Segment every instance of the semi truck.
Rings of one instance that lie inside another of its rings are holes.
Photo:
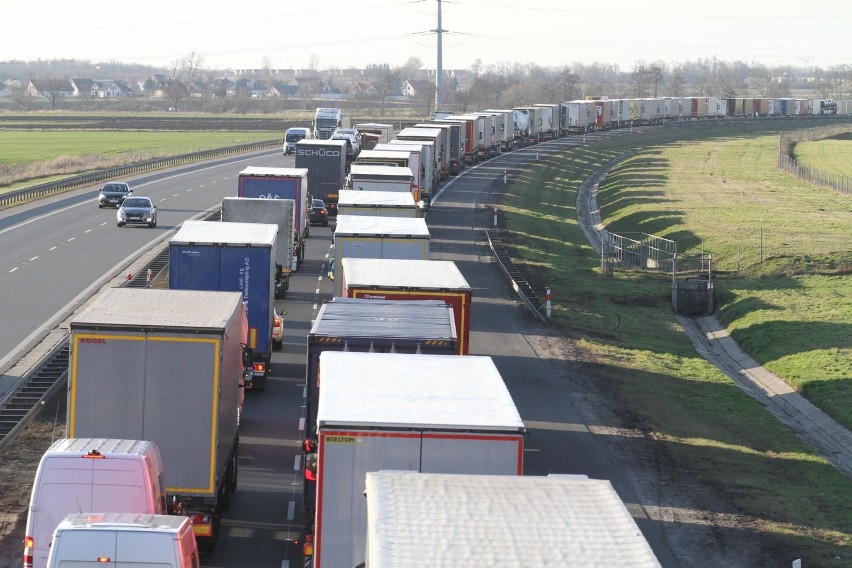
[[[427,123],[419,123],[414,125],[414,128],[429,128],[438,127],[446,131],[446,136],[445,147],[448,158],[448,175],[458,175],[462,167],[463,161],[463,148],[461,136],[461,125],[455,122],[437,121],[431,121]]]
[[[264,390],[267,376],[271,371],[272,340],[271,336],[274,313],[274,283],[277,225],[261,223],[246,223],[187,220],[169,242],[169,288],[176,290],[239,291],[247,310],[247,354],[250,372],[246,378],[245,388],[252,390]]]
[[[361,134],[362,138],[361,151],[374,149],[376,144],[391,142],[395,135],[393,125],[381,123],[359,123],[352,126]]]
[[[235,292],[109,288],[70,322],[70,356],[67,392],[67,435],[72,438],[109,438],[152,441],[158,446],[162,458],[169,513],[191,516],[195,533],[204,547],[213,547],[220,534],[221,513],[227,509],[237,485],[238,436],[239,414],[242,405],[246,311],[241,293]]]
[[[458,340],[452,308],[441,301],[431,300],[424,301],[372,300],[345,298],[335,298],[321,306],[307,337],[307,408],[306,431],[310,437],[314,437],[320,388],[319,360],[321,353],[333,351],[456,355]]]
[[[295,151],[295,168],[307,170],[307,185],[310,189],[311,198],[322,199],[332,216],[337,214],[337,208],[338,194],[345,184],[347,165],[345,140],[305,140],[296,144]]]
[[[341,266],[342,296],[374,300],[440,300],[453,308],[454,319],[459,338],[458,345],[458,354],[465,355],[469,353],[469,344],[472,296],[472,289],[456,265],[454,261],[363,258],[350,258],[342,258]]]
[[[431,171],[428,171],[423,161],[424,151],[422,147],[417,145],[387,143],[378,145],[371,151],[363,152],[356,163],[370,163],[388,165],[406,166],[410,168],[414,177],[414,192],[415,200],[419,201],[424,187],[431,188]]]
[[[411,127],[401,130],[397,135],[395,141],[414,141],[433,142],[435,150],[436,169],[439,181],[447,179],[449,174],[448,134],[446,130],[436,126],[432,127]]]
[[[433,141],[413,140],[401,139],[397,138],[387,145],[381,145],[382,148],[405,148],[420,151],[422,182],[419,194],[420,199],[426,203],[427,207],[430,204],[432,195],[437,191],[439,180],[439,169],[438,162],[436,158],[436,143]]]
[[[398,192],[378,191],[355,191],[347,190],[341,192],[338,205],[339,215],[389,216],[414,218],[422,215],[422,211],[410,194]]]
[[[347,215],[342,215],[338,217],[334,237],[334,265],[339,268],[344,257],[361,258],[383,258],[429,260],[430,234],[424,218]],[[342,279],[336,279],[334,283],[334,296],[342,296]]]
[[[263,200],[254,198],[224,197],[221,203],[222,217],[222,222],[234,222],[275,224],[278,228],[276,239],[276,259],[274,268],[275,282],[275,298],[284,298],[289,287],[290,274],[298,269],[298,261],[294,249],[295,217],[295,201],[288,199]]]
[[[309,213],[311,204],[309,191],[308,172],[306,168],[247,167],[238,174],[238,197],[270,199],[292,199],[296,205],[294,240],[294,253],[299,264],[303,263],[305,245],[310,233]]]
[[[357,163],[351,166],[346,185],[348,189],[359,191],[383,191],[408,193],[414,200],[414,174],[408,166],[398,166]]]
[[[339,128],[350,128],[351,116],[340,108],[316,108],[313,124],[313,137],[316,139],[330,139],[334,132]]]
[[[315,453],[306,462],[316,466],[316,514],[313,528],[314,546],[313,568],[356,566],[366,560],[367,508],[364,494],[366,473],[384,470],[406,470],[425,473],[450,473],[484,475],[522,475],[525,427],[509,392],[491,357],[385,353],[326,352],[321,354],[319,363],[321,380],[317,418],[317,433]]]

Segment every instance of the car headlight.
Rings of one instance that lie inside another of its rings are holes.
[[[126,217],[124,210],[120,209],[117,212],[117,218],[121,220],[124,220]]]

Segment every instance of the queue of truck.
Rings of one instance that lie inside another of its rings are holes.
[[[541,111],[521,108],[435,117],[394,134],[385,124],[361,123],[375,145],[347,164],[346,142],[311,132],[292,144],[296,168],[245,168],[238,176],[236,195],[222,200],[222,221],[186,221],[169,242],[169,290],[113,289],[104,294],[71,323],[72,343],[68,392],[67,439],[53,445],[42,460],[31,499],[23,566],[42,568],[50,561],[50,550],[67,550],[81,526],[105,531],[100,520],[127,513],[148,516],[136,532],[171,531],[176,567],[196,553],[180,544],[188,526],[202,549],[212,549],[221,533],[221,514],[227,510],[237,487],[240,419],[246,390],[262,391],[270,373],[275,299],[285,297],[291,275],[299,269],[310,232],[308,204],[321,197],[337,215],[330,276],[334,283],[334,299],[322,305],[308,335],[305,378],[304,505],[306,567],[356,566],[369,560],[383,566],[376,544],[388,527],[382,503],[407,483],[445,484],[450,492],[471,481],[508,492],[522,484],[525,425],[492,358],[470,354],[472,290],[454,262],[430,259],[431,238],[424,216],[439,181],[477,161],[550,135],[527,126]],[[613,526],[644,542],[620,502],[612,504]],[[584,486],[561,479],[541,482],[540,494]],[[329,113],[340,127],[349,117],[318,110],[315,129]],[[164,514],[184,516],[183,523],[160,519]],[[63,515],[96,512],[87,521]],[[126,470],[134,482],[121,481],[115,472]],[[65,479],[62,498],[57,498],[57,478]],[[415,550],[417,537],[398,544]],[[579,515],[595,513],[572,502]],[[464,546],[485,546],[485,538]],[[104,399],[125,403],[103,406]]]

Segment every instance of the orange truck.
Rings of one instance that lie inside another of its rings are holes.
[[[356,258],[346,256],[341,260],[342,274],[342,297],[384,300],[442,300],[453,308],[456,329],[458,336],[458,355],[465,355],[469,353],[470,324],[472,291],[470,286],[453,261]]]

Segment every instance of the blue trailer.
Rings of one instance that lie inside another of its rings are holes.
[[[310,226],[309,219],[311,201],[309,193],[307,168],[247,167],[238,174],[238,197],[273,199],[290,199],[295,201],[297,213],[295,217],[294,250],[299,264],[304,260],[305,239],[309,237]]]
[[[246,389],[263,390],[271,365],[272,342],[271,337],[274,303],[277,224],[221,222],[187,220],[169,242],[169,289],[242,292],[247,309],[248,330],[247,347],[250,352],[252,373],[247,376]]]

